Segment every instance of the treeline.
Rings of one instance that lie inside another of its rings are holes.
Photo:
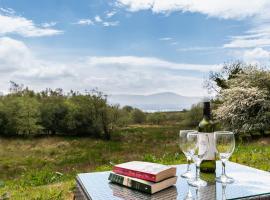
[[[36,92],[14,82],[10,82],[11,84],[9,94],[0,96],[0,136],[11,136],[18,135],[25,136],[48,135],[67,135],[90,136],[99,138],[110,139],[113,131],[117,128],[125,127],[132,124],[150,124],[161,125],[167,123],[177,123],[184,118],[182,113],[177,112],[169,114],[161,113],[145,113],[139,109],[127,105],[122,108],[118,105],[110,105],[107,101],[107,96],[100,92],[94,91],[82,93],[73,91],[66,93],[61,89],[48,89],[38,92]]]
[[[202,112],[202,105],[199,103],[192,106],[191,109],[187,110],[171,112],[162,112],[146,113],[136,108],[132,108],[131,106],[124,106],[120,111],[120,115],[118,123],[120,126],[124,126],[132,124],[138,124],[159,125],[178,125],[179,127],[188,128],[193,128],[197,126],[201,120],[203,115]]]
[[[139,109],[128,106],[121,108],[117,105],[111,105],[107,103],[106,95],[98,91],[94,91],[82,93],[73,91],[66,93],[61,89],[48,89],[38,92],[36,92],[14,82],[11,82],[9,94],[0,96],[0,136],[8,136],[19,135],[24,136],[47,135],[68,135],[91,136],[101,138],[110,139],[112,132],[117,128],[125,127],[134,124],[150,124],[154,125],[175,124],[180,124],[185,127],[193,127],[197,125],[201,118],[202,109],[198,106],[193,106],[190,111],[175,112],[161,113],[163,112],[151,113],[145,113]]]
[[[40,92],[36,92],[11,81],[10,94],[0,96],[0,135],[38,135],[42,134],[53,135],[57,134],[74,135],[84,135],[97,137],[101,138],[110,139],[110,136],[117,123],[119,110],[118,106],[112,106],[107,103],[106,96],[101,93],[96,91],[88,92],[84,94],[72,91],[65,95],[62,89],[55,89],[57,90],[47,89]]]

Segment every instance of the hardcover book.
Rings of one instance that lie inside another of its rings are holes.
[[[136,178],[150,181],[154,182],[158,182],[170,177],[175,176],[176,174],[176,168],[160,164],[138,161],[130,161],[132,162],[122,163],[124,164],[115,165],[113,168],[113,172],[123,175]]]
[[[111,172],[108,179],[112,182],[115,183],[126,186],[127,187],[143,192],[151,194],[153,194],[164,189],[176,184],[177,178],[176,176],[172,177],[156,183],[139,179],[125,176],[123,175],[121,175]]]

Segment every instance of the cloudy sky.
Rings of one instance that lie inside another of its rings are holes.
[[[10,80],[27,85],[36,90],[49,87],[54,88],[60,87],[66,90],[73,89],[82,91],[96,88],[108,94],[147,94],[159,92],[174,92],[188,96],[200,96],[205,94],[202,85],[210,70],[218,70],[222,63],[237,59],[252,63],[269,64],[270,56],[270,0],[264,0],[230,0],[88,0],[48,0],[44,1],[38,0],[0,0],[0,91],[7,92]]]

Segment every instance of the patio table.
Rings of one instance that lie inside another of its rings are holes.
[[[191,192],[194,199],[206,200],[233,199],[251,199],[270,200],[270,173],[265,171],[260,170],[246,166],[231,162],[227,162],[226,167],[227,174],[235,179],[234,183],[225,185],[215,182],[209,182],[206,187],[196,188],[188,185],[186,179],[179,177],[186,169],[186,164],[177,165],[177,173],[178,179],[176,185],[152,195],[133,190],[110,182],[108,181],[109,172],[82,173],[77,175],[76,180],[77,184],[74,198],[77,200],[118,200],[122,199],[133,200],[181,200],[185,199],[189,191]],[[221,175],[221,164],[219,160],[217,163],[216,176]],[[195,171],[194,165],[191,170]]]

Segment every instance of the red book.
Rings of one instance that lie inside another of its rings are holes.
[[[124,164],[115,165],[113,168],[113,172],[123,175],[136,178],[154,182],[158,182],[170,177],[172,177],[176,175],[176,168],[174,167],[154,163],[137,161],[131,161],[133,162],[122,163]]]

